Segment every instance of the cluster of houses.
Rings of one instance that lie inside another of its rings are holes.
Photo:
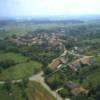
[[[53,60],[51,64],[48,65],[50,66],[47,66],[54,70],[58,69],[62,67],[64,66],[62,65],[67,65],[65,66],[73,71],[78,71],[78,68],[79,70],[82,66],[86,65],[90,66],[89,65],[93,64],[94,60],[95,59],[91,56],[80,56],[76,59],[71,61],[72,62],[67,62],[64,56],[65,56],[67,52],[63,55],[62,53],[62,56],[58,57],[57,59]]]
[[[12,37],[11,36],[10,41],[18,45],[26,45],[31,46],[29,45],[39,44],[48,43],[53,45],[57,45],[60,44],[59,37],[61,36],[60,32],[59,34],[55,33],[50,33],[52,34],[46,33],[39,33],[36,35],[37,34],[29,36],[25,36],[21,37],[23,36]]]
[[[83,67],[84,65],[88,65],[88,66],[92,64],[93,64],[94,60],[92,56],[80,56],[76,59],[71,61],[72,62],[67,62],[64,56],[69,52],[64,52],[61,56],[53,60],[51,64],[47,66],[53,70],[58,70],[63,68],[64,66],[66,69],[70,69],[72,71],[78,71],[78,69]],[[78,84],[75,83],[71,81],[66,81],[65,84],[65,88],[70,90],[70,93],[75,96],[77,96],[82,93],[87,94],[88,92],[88,90],[87,90]]]
[[[71,70],[76,71],[82,67],[82,65],[88,65],[88,66],[92,64],[93,60],[94,60],[92,56],[84,56],[80,58],[75,60],[75,61],[70,62],[68,65]]]
[[[21,46],[25,45],[29,46],[35,44],[41,44],[45,42],[40,38],[36,37],[28,38],[27,39],[23,37],[16,37],[18,38],[13,38],[9,39],[12,40],[10,41],[18,45],[22,45]]]

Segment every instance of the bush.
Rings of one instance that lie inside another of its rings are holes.
[[[49,68],[45,68],[44,70],[44,74],[47,75],[51,74],[53,71],[53,70]]]
[[[63,89],[57,92],[62,96],[60,97],[66,98],[69,94],[67,90],[65,89]]]
[[[5,69],[16,64],[14,60],[7,60],[9,59],[1,61],[0,62],[0,67],[3,69]]]

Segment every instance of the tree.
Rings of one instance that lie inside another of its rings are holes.
[[[63,89],[57,92],[64,98],[67,98],[65,97],[69,96],[69,91],[65,90],[67,89]]]
[[[44,69],[44,74],[47,75],[51,74],[53,71],[53,70],[48,67]]]
[[[14,60],[10,60],[9,59],[1,61],[0,62],[0,67],[3,69],[5,69],[16,64]]]

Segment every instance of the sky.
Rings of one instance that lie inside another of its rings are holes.
[[[23,17],[30,16],[47,16],[64,15],[81,15],[100,14],[100,0],[0,0],[0,17],[21,17],[25,16]]]

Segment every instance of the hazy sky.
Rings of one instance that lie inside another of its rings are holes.
[[[14,16],[40,16],[57,15],[76,15],[93,14],[100,14],[100,0],[0,0],[0,17],[9,16],[7,17]]]

